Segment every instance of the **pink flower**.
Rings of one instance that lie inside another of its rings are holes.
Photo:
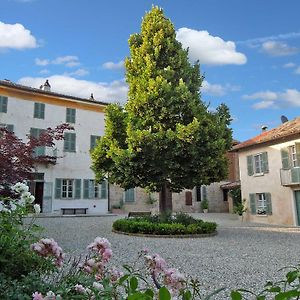
[[[150,271],[154,273],[154,275],[158,275],[156,274],[161,273],[166,269],[166,263],[164,259],[157,254],[152,255],[154,256],[146,255],[144,256],[147,264],[150,270]]]
[[[33,300],[44,300],[44,299],[41,293],[40,293],[36,291],[36,292],[32,294]]]
[[[86,289],[80,284],[76,284],[74,287],[75,291],[79,292],[80,293],[85,293],[86,291]]]
[[[185,279],[183,274],[181,274],[178,270],[174,268],[170,268],[170,269],[165,270],[164,283],[173,290],[178,290],[183,288],[185,283]]]
[[[115,268],[111,268],[113,269],[109,270],[110,278],[111,282],[113,283],[117,282],[118,279],[123,276],[123,272]]]
[[[104,261],[108,261],[111,257],[112,255],[112,250],[110,248],[106,248],[102,254],[102,257]]]

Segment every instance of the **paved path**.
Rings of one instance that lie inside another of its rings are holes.
[[[110,240],[114,254],[114,263],[119,264],[132,261],[139,250],[146,246],[153,253],[158,253],[165,258],[170,267],[176,267],[188,274],[197,276],[203,284],[204,288],[209,290],[221,287],[234,287],[261,288],[266,281],[281,277],[277,270],[284,266],[300,263],[300,228],[292,227],[269,226],[238,221],[237,216],[228,214],[212,214],[195,214],[196,217],[200,217],[205,220],[215,221],[219,224],[217,236],[197,239],[172,239],[132,237],[111,233],[111,224],[119,217],[74,217],[52,218],[39,218],[37,222],[47,228],[43,235],[55,238],[64,250],[74,254],[85,253],[87,245],[97,236],[105,237]],[[226,299],[225,296],[220,296],[215,299]]]

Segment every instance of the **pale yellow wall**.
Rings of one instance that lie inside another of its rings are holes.
[[[289,187],[284,187],[281,185],[280,174],[280,170],[282,167],[280,149],[295,144],[295,142],[300,142],[300,139],[271,146],[261,146],[254,149],[246,150],[239,152],[239,160],[241,184],[242,195],[242,199],[246,199],[248,210],[246,214],[246,219],[250,221],[256,222],[276,224],[296,225],[296,214],[294,200],[294,190]],[[273,214],[268,216],[250,215],[249,197],[249,193],[267,193],[271,193],[272,208]],[[268,153],[269,173],[259,176],[248,176],[247,167],[247,156],[256,154],[266,152]]]

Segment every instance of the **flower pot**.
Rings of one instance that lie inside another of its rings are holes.
[[[203,213],[208,213],[208,209],[203,209]]]

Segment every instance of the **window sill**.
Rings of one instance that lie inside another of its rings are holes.
[[[269,215],[265,214],[257,214],[254,216],[261,217],[267,217]]]
[[[64,152],[69,153],[76,153],[76,150],[72,151],[73,150],[63,150]]]
[[[255,177],[265,176],[264,175],[264,173],[256,173],[252,176]]]

